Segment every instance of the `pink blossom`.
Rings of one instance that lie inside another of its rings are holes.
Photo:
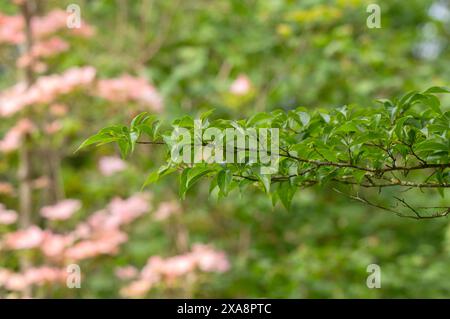
[[[121,290],[121,294],[126,297],[143,297],[151,288],[155,284],[162,280],[171,281],[196,271],[213,272],[224,272],[228,270],[230,266],[227,258],[224,252],[216,250],[212,247],[208,245],[196,244],[191,251],[180,255],[167,258],[163,258],[159,256],[153,256],[149,258],[146,264],[141,271],[138,279]]]
[[[16,212],[12,210],[8,210],[4,205],[0,203],[0,224],[8,225],[16,222],[18,217],[17,212]]]
[[[4,91],[0,96],[0,116],[10,116],[28,106],[36,104],[46,104],[55,100],[58,96],[70,93],[77,88],[82,86],[87,87],[92,83],[95,77],[96,71],[93,67],[83,67],[81,68],[71,68],[67,70],[62,74],[58,75],[52,75],[39,77],[33,85],[28,89],[24,82],[20,82],[11,88]]]
[[[145,280],[136,280],[138,281],[134,281],[127,286],[123,288],[122,288],[120,293],[125,297],[131,298],[135,298],[144,297],[149,290],[151,289],[152,285],[153,284],[149,281]]]
[[[81,21],[81,25],[80,28],[76,28],[72,29],[72,34],[86,38],[89,38],[95,35],[96,31],[94,27],[88,24],[84,21]]]
[[[12,272],[7,269],[3,268],[0,268],[0,287],[4,285],[7,281],[8,280],[12,273]]]
[[[230,266],[227,258],[224,252],[214,250],[213,248],[207,245],[197,244],[193,246],[192,254],[194,259],[195,259],[198,266],[200,270],[207,272],[225,272],[229,270]]]
[[[111,156],[106,156],[99,159],[99,169],[101,173],[105,176],[110,176],[118,172],[125,170],[127,166],[125,162],[121,159],[117,157]]]
[[[79,242],[68,248],[65,252],[65,256],[67,259],[76,261],[85,259],[92,258],[99,255],[113,255],[117,253],[120,245],[128,240],[128,236],[124,233],[118,230],[109,230],[111,231],[106,231],[96,234],[95,238],[90,239]]]
[[[88,238],[91,234],[91,228],[86,222],[82,222],[77,225],[75,229],[72,233],[73,236],[78,239],[83,239]]]
[[[56,120],[46,124],[44,128],[46,133],[50,135],[56,134],[58,132],[62,129],[62,125],[61,121],[57,120]]]
[[[89,258],[91,258],[98,255],[98,251],[96,247],[95,242],[86,240],[81,242],[77,243],[71,247],[68,248],[65,252],[65,257],[71,260],[78,261],[76,260],[81,260]]]
[[[103,209],[95,212],[90,215],[86,223],[88,227],[94,229],[94,230],[98,229],[112,228],[108,225],[107,223],[108,219],[108,215],[106,210]],[[114,228],[115,226],[114,224],[114,227],[111,227]]]
[[[43,16],[36,16],[32,18],[31,24],[34,38],[39,40],[57,32],[61,30],[69,30],[74,35],[85,37],[90,37],[95,33],[93,28],[84,21],[81,21],[81,28],[68,29],[66,25],[68,16],[67,12],[63,10],[54,10]],[[21,15],[9,16],[0,14],[0,43],[5,43],[17,45],[24,42],[25,38],[24,29],[25,24]]]
[[[97,90],[97,94],[103,98],[113,102],[123,102],[134,101],[139,102],[149,107],[153,111],[160,112],[163,107],[163,103],[162,98],[158,91],[143,78],[138,78],[127,75],[126,75],[113,79],[106,79],[98,81]]]
[[[98,211],[90,216],[87,222],[93,229],[100,230],[106,230],[115,229],[123,225],[130,223],[145,213],[149,211],[150,207],[149,200],[149,193],[139,193],[132,196],[127,199],[115,198],[110,202],[106,209]]]
[[[191,254],[187,253],[182,255],[171,257],[165,260],[165,266],[162,273],[169,278],[178,277],[194,271],[196,266],[195,261]]]
[[[160,204],[154,215],[155,220],[161,221],[166,219],[170,217],[172,215],[180,212],[181,210],[180,205],[175,201],[171,201],[169,202],[164,202]]]
[[[14,291],[22,291],[26,290],[29,285],[27,279],[23,274],[17,273],[11,273],[5,282],[4,285],[6,289]]]
[[[39,17],[33,17],[32,24],[33,35],[39,38],[41,38],[54,33],[61,29],[66,28],[66,23],[68,15],[65,11],[61,10],[51,10],[47,15]]]
[[[32,21],[32,28],[34,36],[38,38],[42,38],[59,31],[60,30],[70,30],[73,34],[88,37],[92,36],[94,32],[91,26],[87,25],[85,21],[81,21],[81,25],[80,29],[67,29],[67,20],[69,13],[63,10],[56,9],[51,11],[46,15],[41,17],[34,17]]]
[[[250,91],[251,87],[251,82],[249,78],[245,75],[242,74],[238,76],[238,78],[231,84],[230,88],[230,92],[236,95],[244,95],[248,93]]]
[[[68,109],[67,105],[62,104],[58,103],[54,103],[56,104],[52,104],[49,109],[50,113],[54,116],[60,117],[65,115],[68,113]]]
[[[37,59],[42,58],[50,57],[62,52],[69,50],[69,44],[63,40],[57,37],[53,37],[49,39],[41,41],[37,43],[32,47],[30,52],[20,57],[17,62],[17,66],[23,68],[28,66],[35,62]]]
[[[4,15],[0,13],[0,43],[18,44],[24,41],[24,35],[22,31],[24,26],[24,22],[21,16],[17,15],[18,16],[10,16]]]
[[[2,140],[0,140],[0,151],[5,152],[10,152],[16,150],[21,145],[22,139],[25,134],[31,133],[34,129],[34,125],[30,120],[26,119],[22,119],[17,122],[15,126],[8,131]]]
[[[153,256],[148,259],[146,264],[141,271],[140,277],[146,280],[154,280],[159,278],[159,277],[163,272],[165,268],[165,261],[162,257],[158,256]]]
[[[120,267],[116,268],[115,273],[118,278],[122,280],[127,280],[132,279],[137,277],[139,273],[137,269],[135,267],[131,266],[127,266],[125,267]]]
[[[149,194],[145,193],[138,193],[124,200],[119,198],[114,198],[108,206],[108,209],[112,217],[113,216],[118,216],[120,224],[127,224],[131,222],[145,213],[149,211],[150,207],[149,202]]]
[[[35,226],[30,226],[29,228],[10,233],[5,236],[5,246],[11,249],[30,249],[38,247],[44,239],[45,235],[43,231],[39,227]]]
[[[27,269],[24,274],[25,279],[28,285],[40,285],[48,283],[63,282],[66,276],[65,271],[60,269],[46,266],[42,266],[40,267]]]
[[[35,285],[41,285],[49,283],[63,282],[65,280],[66,274],[64,270],[47,266],[40,266],[42,267],[31,268],[27,269],[24,273],[17,273],[11,272],[7,270],[0,269],[0,286],[4,286],[7,290],[16,291],[23,291],[30,286]]]
[[[41,208],[41,215],[46,218],[52,220],[66,220],[70,218],[75,212],[81,208],[81,201],[72,199],[67,199],[61,201],[54,205],[50,206],[46,206]]]
[[[60,257],[66,248],[73,244],[75,238],[72,234],[67,235],[55,234],[50,231],[46,231],[45,236],[40,248],[44,254],[49,257],[56,258]]]

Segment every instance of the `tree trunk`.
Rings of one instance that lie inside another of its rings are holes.
[[[19,152],[19,163],[18,176],[20,184],[19,189],[20,212],[19,225],[22,229],[27,228],[32,224],[33,203],[32,188],[32,148],[31,137],[27,133],[23,138]],[[34,9],[30,0],[26,0],[21,6],[21,12],[25,22],[25,32],[26,38],[23,47],[23,53],[27,54],[31,50],[33,43],[31,20],[33,15]],[[34,75],[31,67],[27,67],[25,70],[25,80],[28,87],[34,83]],[[23,255],[20,261],[21,265],[21,270],[24,271],[31,266],[31,260]],[[30,297],[31,290],[29,289],[24,292],[24,297]],[[30,117],[30,112],[28,109],[23,116],[26,117]]]

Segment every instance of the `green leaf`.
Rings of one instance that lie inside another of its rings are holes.
[[[230,170],[228,169],[224,169],[220,171],[219,172],[217,176],[217,183],[221,192],[225,195],[227,195],[229,190],[232,179],[232,174]]]
[[[133,128],[140,124],[141,124],[146,121],[147,118],[148,120],[148,113],[146,112],[142,112],[133,119],[130,125],[131,128]]]
[[[215,109],[211,109],[207,111],[202,113],[200,116],[200,118],[202,121],[209,117],[210,115],[214,113]]]
[[[434,86],[429,88],[423,92],[424,94],[431,93],[450,93],[450,89],[446,87],[438,86]]]
[[[270,174],[260,174],[259,171],[256,175],[262,184],[264,188],[266,194],[270,194],[271,176]]]
[[[191,169],[188,174],[186,182],[187,184],[187,190],[189,190],[199,179],[212,171],[212,169],[205,165],[206,166],[197,166]]]
[[[179,189],[179,193],[181,198],[184,199],[187,191],[187,179],[189,172],[191,168],[187,168],[185,169],[184,169],[180,176]]]
[[[426,94],[428,95],[425,95],[425,99],[424,103],[430,107],[433,111],[437,113],[442,114],[442,112],[440,108],[440,100],[435,96],[430,94]]]
[[[329,114],[324,113],[320,113],[320,115],[324,121],[328,124],[330,123],[331,118]]]
[[[284,181],[279,184],[277,191],[278,196],[280,199],[284,207],[289,210],[291,206],[292,200],[297,188],[288,181]]]
[[[438,140],[426,140],[422,142],[415,145],[415,150],[419,152],[434,151],[449,151],[449,147],[448,144],[446,144]]]
[[[97,134],[92,136],[91,136],[84,141],[76,150],[75,153],[84,148],[90,145],[97,144],[98,144],[107,140],[108,140],[112,141],[110,136],[109,136],[105,134]]]
[[[121,155],[124,158],[128,156],[131,150],[131,145],[129,141],[124,139],[119,139],[118,141],[117,139],[117,144],[118,144]]]
[[[151,184],[156,183],[159,179],[160,176],[158,171],[154,171],[149,174],[141,188],[142,189]]]
[[[298,113],[302,124],[304,125],[302,126],[307,126],[309,124],[310,120],[310,118],[311,118],[309,114],[305,112],[300,112]]]

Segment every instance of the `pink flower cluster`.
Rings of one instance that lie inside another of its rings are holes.
[[[132,196],[127,199],[114,198],[105,209],[94,213],[84,222],[78,225],[76,229],[71,234],[74,239],[74,244],[65,250],[64,254],[65,258],[72,261],[76,261],[86,259],[105,254],[110,255],[116,254],[120,245],[128,240],[127,235],[119,228],[130,223],[147,212],[151,208],[149,202],[150,198],[148,193],[140,193]]]
[[[41,39],[47,36],[64,29],[70,30],[73,34],[86,37],[91,37],[94,33],[94,29],[83,21],[81,21],[81,28],[67,29],[67,25],[68,13],[62,10],[53,10],[45,16],[39,17],[33,17],[31,23],[31,27],[34,39]],[[10,16],[0,14],[0,43],[6,43],[15,45],[23,43],[25,39],[24,29],[25,25],[23,18],[20,15]]]
[[[161,96],[158,92],[155,87],[148,83],[145,79],[128,75],[124,75],[114,79],[106,79],[98,81],[97,90],[97,94],[101,97],[109,101],[121,103],[131,101],[135,101],[147,106],[153,111],[160,112],[163,106],[163,101]]]
[[[5,135],[3,139],[0,140],[0,152],[5,152],[5,153],[13,151],[17,149],[20,145],[22,141],[23,136],[27,134],[32,132],[35,128],[33,124],[30,120],[26,119],[22,119],[17,122],[15,126],[10,129]]]
[[[45,206],[41,208],[41,216],[48,219],[53,220],[66,220],[70,218],[75,212],[81,208],[81,202],[78,200],[70,199],[66,199],[54,205],[50,206]]]
[[[82,86],[89,87],[94,80],[96,72],[95,68],[87,66],[89,67],[71,68],[69,69],[62,74],[45,76],[40,77],[31,87],[27,88],[26,84],[20,82],[11,88],[3,92],[0,96],[0,116],[10,116],[28,106],[35,104],[40,104],[49,103],[55,100],[58,96],[70,93],[77,88]]]
[[[230,92],[235,95],[244,95],[248,93],[251,89],[252,85],[250,80],[247,75],[242,74],[241,73],[236,80],[234,80],[230,87]]]
[[[24,68],[28,66],[36,64],[40,58],[45,58],[53,56],[68,50],[70,45],[59,37],[53,37],[49,39],[41,41],[35,44],[27,54],[21,56],[17,61],[17,66],[20,68]],[[46,65],[38,64],[38,69],[44,69]]]
[[[41,230],[38,226],[33,225],[26,229],[21,230],[11,233],[9,233],[5,236],[3,244],[6,248],[18,250],[23,249],[31,249],[39,247],[42,243],[45,237],[45,232]]]
[[[93,258],[100,255],[113,255],[117,254],[119,250],[119,246],[128,240],[128,236],[125,233],[118,229],[113,229],[109,230],[105,230],[91,235],[90,239],[86,239],[76,243],[65,251],[65,257],[69,260],[74,261],[78,261],[86,259]]]
[[[12,272],[7,269],[0,268],[0,287],[4,286],[7,289],[13,291],[24,291],[28,287],[32,285],[41,285],[59,282],[61,283],[65,281],[67,274],[64,269],[46,266],[40,267],[27,269],[24,273],[18,273]]]
[[[103,156],[105,157],[101,157],[98,164],[101,174],[105,176],[110,176],[118,172],[125,170],[127,166],[126,162],[119,158],[114,156]]]
[[[115,229],[123,225],[127,225],[145,213],[149,211],[150,207],[149,202],[150,197],[148,193],[140,193],[132,196],[127,199],[115,198],[109,204],[106,209],[97,212],[90,216],[88,223],[90,227],[97,229],[107,229],[105,230]]]
[[[1,202],[0,205],[0,224],[7,225],[9,225],[15,223],[17,220],[17,214],[16,212],[12,210],[8,210]]]
[[[166,202],[162,202],[157,209],[154,214],[154,219],[158,221],[162,221],[167,219],[171,216],[177,214],[181,212],[181,209],[180,204],[176,201],[170,201]]]
[[[217,272],[222,273],[229,270],[230,265],[226,255],[223,251],[218,251],[209,245],[199,244],[195,244],[190,252],[181,255],[170,257],[165,259],[159,256],[154,256],[150,257],[141,272],[135,275],[135,280],[121,290],[121,294],[126,297],[143,297],[156,284],[162,281],[166,281],[171,282],[176,279],[196,271],[209,272]]]
[[[50,12],[45,16],[41,17],[34,17],[32,21],[32,29],[34,34],[37,38],[41,38],[67,28],[67,22],[69,15],[66,11],[57,9]],[[95,32],[93,28],[85,22],[81,21],[80,28],[76,28],[70,29],[73,34],[86,37],[90,37],[94,35]]]
[[[37,249],[52,263],[62,266],[66,264],[103,255],[112,255],[118,253],[120,245],[128,240],[127,234],[121,230],[121,227],[130,223],[150,210],[150,195],[146,193],[138,193],[126,199],[114,198],[106,208],[91,215],[86,221],[79,224],[74,230],[64,234],[59,234],[49,230],[43,230],[35,225],[5,235],[1,243],[2,249],[7,250]],[[58,274],[59,268],[51,268],[43,266],[39,268],[32,268],[22,273],[6,273],[0,269],[0,286],[4,286],[9,290],[21,290],[28,285],[57,281],[62,278]],[[48,216],[61,218],[69,216],[81,206],[77,200],[65,200],[53,206],[44,207],[41,213]],[[4,206],[0,206],[0,219],[3,214],[16,213],[6,210]],[[63,212],[57,212],[58,208]]]
[[[24,41],[24,36],[23,32],[24,22],[21,16],[10,16],[4,15],[0,13],[0,43],[19,44]]]

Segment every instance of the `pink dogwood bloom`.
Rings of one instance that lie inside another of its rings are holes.
[[[251,87],[251,82],[249,78],[245,75],[242,74],[238,76],[238,78],[231,84],[230,88],[230,92],[233,94],[238,95],[244,95],[248,93],[250,91]]]
[[[100,158],[98,166],[101,173],[105,176],[110,176],[118,172],[125,170],[127,166],[126,162],[121,159],[117,157],[111,156],[105,156],[101,158]]]
[[[147,280],[136,280],[131,283],[127,286],[121,289],[120,293],[125,297],[131,298],[135,298],[144,297],[149,290],[150,290],[152,286],[152,282],[151,282]]]
[[[19,44],[24,41],[25,37],[22,31],[24,26],[24,22],[21,16],[17,15],[18,16],[10,16],[4,15],[0,13],[0,43],[15,44],[13,45]]]
[[[193,257],[196,261],[197,264],[200,270],[207,272],[224,272],[228,271],[230,267],[229,262],[224,252],[220,251],[217,251],[211,247],[207,245],[199,244],[193,245],[192,253]]]
[[[28,229],[19,230],[15,232],[11,233],[5,235],[4,243],[7,248],[19,250],[20,249],[30,249],[35,248],[40,246],[45,237],[45,233],[38,227],[33,225],[27,228]]]
[[[45,236],[40,248],[45,256],[57,259],[61,259],[62,255],[66,248],[73,244],[75,240],[75,236],[71,234],[66,235],[56,234],[50,231],[46,231]]]
[[[131,266],[128,266],[124,267],[120,267],[116,268],[115,273],[118,278],[122,280],[127,280],[135,278],[138,276],[139,272],[136,267]]]
[[[68,248],[65,252],[65,257],[70,260],[77,261],[95,257],[99,255],[113,255],[117,253],[119,246],[128,240],[128,236],[124,232],[117,230],[109,230],[111,231],[106,231],[96,234],[95,238],[90,239],[79,242]]]
[[[61,95],[67,94],[80,87],[88,87],[94,80],[96,72],[95,68],[89,67],[71,68],[65,71],[64,73],[39,77],[31,87],[27,87],[25,83],[21,82],[3,92],[0,96],[0,116],[10,116],[28,106],[38,104],[47,104],[52,102]]]
[[[52,283],[63,283],[66,277],[66,272],[62,269],[46,266],[41,266],[34,268],[30,268],[26,270],[22,273],[15,273],[4,269],[0,269],[0,286],[2,286],[8,290],[13,291],[18,291],[20,292],[25,290],[29,287],[33,285],[40,285]]]
[[[97,87],[97,94],[103,98],[113,102],[123,102],[134,101],[139,102],[149,107],[153,111],[160,112],[163,107],[163,101],[161,96],[154,86],[148,83],[145,79],[128,75],[124,75],[114,79],[104,79],[99,81]]]
[[[170,217],[171,215],[179,213],[181,210],[180,204],[175,201],[170,201],[168,202],[164,202],[160,204],[154,215],[155,220],[161,221],[166,219]]]
[[[170,283],[179,278],[198,271],[209,272],[218,272],[220,273],[228,271],[230,267],[226,254],[222,251],[215,250],[211,245],[195,244],[192,250],[181,255],[165,258],[158,256],[153,256],[149,258],[146,264],[142,269],[137,279],[121,290],[121,294],[126,297],[144,297],[154,284],[163,281]]]
[[[81,28],[67,29],[67,19],[69,15],[66,11],[58,9],[50,11],[46,16],[36,16],[32,18],[31,27],[33,33],[33,37],[38,40],[44,38],[61,30],[67,30],[74,35],[85,37],[91,37],[95,32],[92,26],[88,25],[85,21],[81,21]],[[21,15],[9,16],[0,14],[0,43],[6,43],[15,45],[23,43],[25,40],[24,28],[25,24]]]
[[[30,52],[20,57],[17,61],[17,67],[24,68],[36,62],[39,58],[45,58],[53,56],[65,51],[69,50],[69,44],[60,38],[58,37],[53,37],[49,39],[41,41],[37,43],[32,47]]]
[[[31,133],[35,128],[33,124],[30,120],[26,119],[22,119],[17,122],[15,126],[10,129],[6,134],[2,140],[0,140],[0,151],[5,153],[13,151],[19,148],[22,141],[23,136],[28,133]]]
[[[28,285],[40,285],[48,283],[64,282],[66,276],[66,272],[64,270],[47,266],[40,266],[42,267],[31,268],[27,269],[24,273],[25,279]]]
[[[17,212],[16,212],[12,210],[8,210],[4,205],[0,203],[0,224],[7,225],[8,225],[12,224],[16,222],[18,217]]]
[[[41,208],[41,216],[51,220],[66,220],[70,218],[73,214],[81,208],[81,202],[78,200],[71,199],[67,199],[61,201],[54,205],[50,206],[45,206]]]

